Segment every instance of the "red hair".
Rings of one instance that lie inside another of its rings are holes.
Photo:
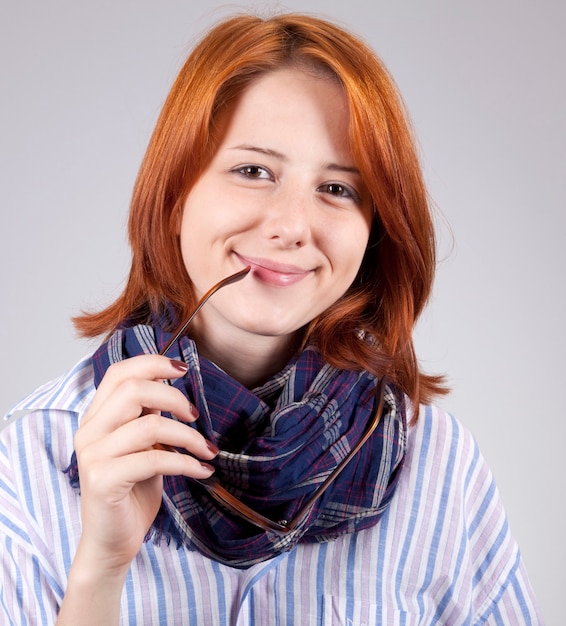
[[[349,104],[350,124],[349,131],[350,151],[375,204],[375,221],[360,272],[348,292],[306,328],[305,342],[315,342],[328,362],[339,367],[365,369],[379,375],[386,373],[417,403],[430,401],[434,394],[443,393],[442,379],[421,373],[414,352],[411,332],[430,294],[435,270],[435,238],[427,194],[408,118],[393,80],[377,56],[359,38],[329,22],[305,15],[285,14],[265,19],[247,14],[222,21],[204,37],[189,56],[171,88],[151,138],[134,187],[129,222],[129,238],[133,254],[129,279],[123,292],[114,303],[99,313],[86,313],[73,320],[81,335],[92,337],[111,332],[125,320],[132,324],[147,322],[151,314],[162,310],[166,303],[173,306],[181,320],[195,304],[192,285],[181,256],[177,228],[185,198],[216,150],[215,124],[219,115],[259,74],[290,66],[308,67],[331,73],[340,81]]]

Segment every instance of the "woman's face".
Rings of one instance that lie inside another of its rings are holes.
[[[244,279],[214,295],[195,321],[201,331],[242,340],[256,336],[289,338],[343,295],[356,277],[367,244],[372,217],[371,201],[348,148],[348,108],[342,89],[336,81],[294,69],[284,69],[262,75],[245,90],[221,121],[221,134],[218,150],[186,199],[180,230],[181,251],[198,298],[220,279],[250,265],[252,270]]]

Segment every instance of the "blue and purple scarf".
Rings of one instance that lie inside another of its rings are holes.
[[[258,388],[249,390],[206,359],[199,357],[194,341],[183,336],[168,352],[168,356],[184,361],[190,367],[183,378],[172,381],[198,409],[200,418],[192,425],[222,450],[212,462],[216,469],[215,475],[226,488],[253,509],[274,520],[291,519],[317,487],[361,438],[376,407],[376,379],[372,374],[337,369],[324,362],[315,348],[309,347],[293,359],[285,369]],[[229,513],[196,482],[183,476],[165,476],[162,505],[146,540],[166,540],[198,550],[213,559],[235,567],[247,567],[289,550],[299,542],[322,542],[375,525],[393,496],[406,451],[406,413],[403,395],[393,386],[386,386],[382,419],[368,441],[314,506],[305,523],[290,533],[282,536],[263,531]],[[110,364],[135,355],[158,352],[172,336],[157,326],[138,325],[115,333],[94,355],[95,386],[99,384]],[[78,486],[78,470],[74,453],[69,472],[72,483]]]

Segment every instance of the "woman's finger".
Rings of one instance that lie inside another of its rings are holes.
[[[115,388],[114,393],[103,402],[98,405],[97,409],[90,408],[81,426],[85,429],[91,423],[95,423],[96,429],[102,434],[110,432],[145,413],[166,411],[171,413],[184,422],[192,422],[197,418],[198,414],[195,409],[180,390],[160,382],[135,379],[128,379]]]
[[[109,457],[117,457],[144,451],[156,446],[163,448],[170,447],[185,450],[198,458],[208,460],[214,458],[218,451],[214,444],[208,441],[195,429],[190,427],[185,424],[160,415],[155,413],[146,413],[140,417],[125,424],[116,430],[110,433],[104,438],[105,454]]]
[[[89,414],[96,413],[102,404],[115,393],[116,389],[129,381],[155,381],[180,378],[187,372],[187,365],[160,355],[139,355],[112,364],[107,370],[99,386],[89,409]]]
[[[88,494],[90,501],[110,501],[117,502],[128,496],[135,486],[158,476],[173,475],[180,475],[200,479],[210,477],[215,470],[212,466],[189,455],[175,453],[153,448],[116,458],[101,458],[88,464],[88,469],[81,472],[81,488]]]

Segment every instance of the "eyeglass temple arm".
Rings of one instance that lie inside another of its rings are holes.
[[[249,272],[252,266],[246,266],[245,268],[221,280],[210,288],[199,301],[195,309],[189,316],[186,321],[181,324],[174,333],[172,337],[158,354],[162,356],[166,354],[174,343],[182,336],[196,315],[209,298],[217,291],[223,287],[238,281],[245,277]],[[166,451],[174,451],[178,452],[174,446],[158,443],[152,447]]]
[[[196,315],[211,296],[217,291],[223,287],[239,281],[247,275],[252,267],[246,266],[245,268],[221,280],[209,289],[200,300],[194,310],[190,315],[185,322],[180,325],[174,333],[172,337],[159,353],[162,356],[166,354],[171,347],[184,333]]]
[[[376,390],[376,395],[378,402],[374,416],[362,438],[334,470],[329,475],[326,479],[289,522],[275,522],[255,511],[236,498],[221,485],[215,477],[194,480],[200,484],[218,501],[234,513],[264,530],[270,530],[283,536],[295,529],[303,520],[313,505],[323,494],[367,441],[376,428],[380,420],[383,409],[386,377],[382,377],[379,381]]]
[[[230,511],[248,522],[266,531],[268,530],[276,533],[282,535],[289,533],[291,529],[281,523],[272,520],[255,511],[234,496],[221,485],[213,475],[212,477],[204,479],[192,479],[196,482],[204,487],[213,498]]]
[[[376,391],[376,396],[378,399],[378,404],[372,421],[363,436],[336,468],[326,479],[295,515],[294,520],[287,526],[288,530],[293,530],[302,520],[312,506],[323,494],[363,446],[375,430],[381,418],[384,401],[384,391],[387,377],[383,376],[378,383]]]

